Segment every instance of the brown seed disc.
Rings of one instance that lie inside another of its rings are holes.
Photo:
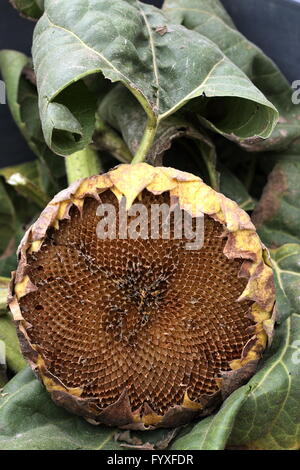
[[[59,230],[49,229],[40,251],[28,256],[26,273],[38,289],[20,298],[21,315],[33,326],[27,331],[31,343],[38,346],[48,370],[67,387],[79,387],[83,389],[82,397],[96,398],[99,407],[104,408],[117,400],[126,388],[134,411],[146,402],[157,414],[162,414],[170,407],[181,404],[186,390],[191,400],[196,401],[204,394],[212,394],[218,390],[216,379],[222,371],[230,370],[229,363],[241,357],[243,348],[253,334],[250,327],[255,324],[247,317],[253,301],[236,302],[247,285],[247,280],[238,276],[243,260],[228,260],[223,253],[226,240],[222,235],[224,226],[205,215],[205,235],[203,248],[194,251],[186,249],[187,239],[174,239],[174,220],[171,221],[171,239],[120,239],[104,240],[97,237],[96,228],[100,218],[95,214],[100,203],[91,198],[85,198],[82,216],[74,206],[70,212],[70,219],[60,222]],[[169,203],[169,195],[154,196],[144,189],[141,200],[149,209],[152,203]],[[112,192],[107,191],[100,196],[103,203],[113,203],[118,213],[118,203]]]

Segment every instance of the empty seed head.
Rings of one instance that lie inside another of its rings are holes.
[[[135,165],[122,165],[106,174],[78,181],[54,198],[25,236],[19,249],[20,263],[14,275],[9,303],[17,325],[22,349],[30,364],[57,403],[93,422],[135,429],[176,426],[212,412],[226,396],[243,383],[254,373],[258,361],[266,346],[273,324],[274,291],[272,273],[267,261],[268,254],[262,245],[248,216],[234,203],[204,184],[198,177],[169,168],[154,168],[144,163]],[[188,239],[184,234],[179,238],[174,213],[169,211],[169,237],[165,236],[164,223],[160,217],[155,239],[150,237],[151,211],[155,204],[164,204],[171,207],[175,200],[179,205],[182,215],[189,213],[194,231],[200,210],[204,215],[204,243],[201,249],[187,249]],[[135,201],[144,206],[149,236],[139,228],[134,239],[120,233],[120,225],[134,222],[134,217],[127,212]],[[99,237],[99,223],[105,215],[99,215],[99,206],[112,207],[117,219],[112,224],[114,237]],[[125,213],[121,203],[126,200]]]

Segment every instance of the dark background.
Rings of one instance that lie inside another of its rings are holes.
[[[221,0],[240,31],[249,39],[259,46],[275,61],[282,71],[291,82],[300,78],[300,0]],[[0,0],[0,49],[14,49],[30,55],[31,46],[34,23],[19,16],[18,12],[12,8],[8,0]],[[11,117],[7,106],[0,104],[0,130],[1,142],[0,167],[17,164],[23,161],[33,160],[34,156],[27,146]],[[145,0],[145,3],[151,3],[157,6],[161,6],[163,0]]]

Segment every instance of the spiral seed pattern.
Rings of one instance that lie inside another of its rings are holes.
[[[247,280],[237,277],[243,260],[228,260],[223,253],[226,238],[222,237],[223,226],[206,215],[204,247],[194,251],[184,248],[188,240],[174,238],[174,221],[171,216],[171,235],[170,239],[99,239],[96,232],[100,218],[96,213],[100,202],[86,197],[82,214],[74,206],[70,212],[70,219],[60,222],[59,230],[49,229],[40,251],[29,256],[26,273],[38,289],[20,299],[20,304],[23,316],[32,326],[28,331],[29,339],[42,353],[47,368],[67,387],[82,387],[84,396],[96,399],[99,407],[103,408],[115,402],[126,388],[133,410],[147,402],[156,413],[163,414],[169,407],[182,403],[186,390],[190,399],[196,401],[204,394],[212,394],[218,390],[216,379],[222,371],[230,370],[229,362],[240,357],[244,346],[253,334],[253,323],[248,316],[251,306],[250,301],[236,302],[246,286]],[[168,193],[156,197],[145,190],[142,194],[142,201],[150,211],[151,204],[170,203]],[[107,191],[100,195],[102,202],[114,204],[117,214],[120,206],[112,192]]]

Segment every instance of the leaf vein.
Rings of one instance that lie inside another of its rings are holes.
[[[159,73],[157,65],[156,53],[153,35],[152,31],[146,16],[145,12],[139,6],[139,9],[144,20],[149,36],[149,41],[152,55],[153,71],[157,87],[156,104],[157,110],[159,113],[160,92],[160,86]]]
[[[45,13],[51,26],[54,28],[60,29],[65,32],[71,35],[79,41],[81,45],[89,50],[96,55],[97,55],[108,65],[119,75],[132,86],[134,86],[133,85],[130,79],[114,66],[112,62],[111,62],[102,54],[98,51],[97,51],[84,42],[78,35],[68,29],[54,23],[49,16],[48,13]]]

